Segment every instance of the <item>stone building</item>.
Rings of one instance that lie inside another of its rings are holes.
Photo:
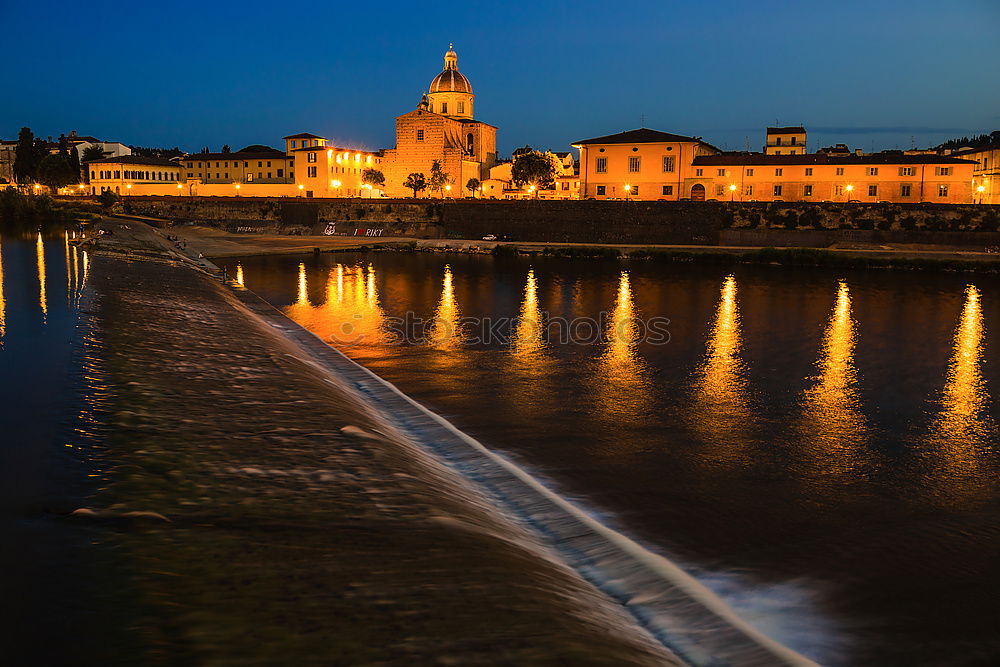
[[[806,140],[807,136],[806,129],[800,125],[790,127],[766,127],[766,143],[764,149],[766,155],[793,155],[807,153]]]
[[[574,142],[572,146],[580,151],[580,199],[617,199],[678,200],[687,196],[684,192],[684,180],[693,161],[699,156],[719,153],[718,149],[696,137],[673,134],[645,128]]]
[[[994,144],[982,147],[965,149],[951,153],[953,157],[974,161],[973,176],[972,202],[979,204],[1000,204],[1000,145]]]
[[[935,154],[907,155],[899,151],[887,151],[883,153],[836,156],[821,153],[795,154],[726,153],[696,157],[686,173],[683,189],[684,197],[693,200],[713,199],[723,201],[883,202],[904,203],[972,203],[971,187],[974,162]]]
[[[385,192],[390,196],[412,196],[412,192],[402,185],[410,173],[422,173],[429,179],[433,162],[438,160],[453,182],[452,192],[457,196],[464,191],[465,185],[471,177],[481,180],[489,179],[489,170],[496,162],[496,127],[474,119],[474,94],[470,81],[458,70],[456,53],[451,47],[445,55],[443,71],[435,77],[415,110],[396,118],[396,147],[382,152],[382,170],[386,178]]]
[[[109,190],[121,196],[136,195],[171,195],[183,194],[186,187],[180,162],[160,158],[129,155],[123,155],[86,162],[85,168],[89,170],[90,194],[97,195]]]

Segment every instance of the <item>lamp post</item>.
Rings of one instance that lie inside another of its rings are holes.
[[[531,197],[535,197],[536,195],[534,194],[536,189],[534,185],[531,185],[529,188],[529,192],[531,195]]]
[[[337,195],[339,197],[341,193],[339,191],[342,185],[341,181],[335,179],[331,181],[331,185],[334,189],[338,190]]]
[[[854,187],[852,184],[848,184],[845,188],[846,193],[847,193],[846,197],[848,202],[850,201],[850,197]]]
[[[625,200],[629,202],[629,198],[631,191],[632,188],[630,184],[625,184],[624,186],[625,196]]]
[[[131,192],[130,192],[132,188],[132,184],[130,183],[126,185],[126,194],[130,196]]]
[[[450,184],[449,184],[445,186],[445,190],[446,190],[448,194],[446,196],[450,197],[450,192],[452,188]]]
[[[734,200],[735,192],[737,188],[738,187],[734,184],[730,184],[729,189],[731,193],[731,202],[735,201]]]
[[[239,197],[240,195],[241,184],[237,183],[235,184],[236,196]]]
[[[180,196],[182,195],[183,185],[181,184],[176,185],[179,192],[178,191],[178,196]]]
[[[983,203],[985,187],[984,185],[979,185],[977,188],[977,193],[978,191],[980,198],[980,202],[981,206]]]
[[[299,194],[300,197],[303,196],[304,185],[303,184],[299,184],[298,186]]]

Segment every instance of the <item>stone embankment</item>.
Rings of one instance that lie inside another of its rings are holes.
[[[735,246],[829,247],[834,244],[859,243],[874,245],[911,244],[974,248],[1000,244],[1000,209],[979,205],[847,203],[562,201],[299,199],[153,197],[130,197],[124,204],[129,212],[180,222],[212,225],[233,233],[301,234],[376,237],[479,239],[491,233],[525,242],[559,243],[728,245]]]

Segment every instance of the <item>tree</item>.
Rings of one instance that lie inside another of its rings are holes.
[[[227,154],[231,152],[230,146],[228,144],[224,144],[221,149],[221,152]]]
[[[36,172],[37,181],[49,187],[53,194],[60,188],[78,181],[78,175],[74,174],[69,158],[59,153],[46,155],[38,165]]]
[[[431,192],[437,192],[439,197],[446,186],[453,182],[449,174],[443,171],[441,164],[439,160],[432,161],[431,174],[427,184]]]
[[[533,185],[537,189],[553,187],[556,168],[556,160],[550,152],[543,153],[533,150],[517,154],[512,167],[512,180],[516,186],[520,188],[527,184]]]
[[[102,145],[98,144],[91,144],[85,148],[81,157],[81,162],[85,163],[96,160],[103,159],[105,155]]]
[[[110,209],[114,204],[118,202],[120,198],[118,194],[109,189],[101,193],[96,197],[101,206],[106,209]]]
[[[20,131],[17,145],[15,149],[15,159],[13,169],[16,183],[27,184],[35,179],[38,166],[41,160],[47,153],[47,148],[44,142],[35,138],[30,128],[22,127]]]
[[[210,153],[210,150],[208,146],[204,146],[201,150],[200,152],[204,154],[206,154]]]
[[[465,187],[472,193],[473,198],[475,198],[476,194],[480,187],[481,183],[479,179],[472,177],[474,178],[470,178]]]
[[[427,187],[427,182],[423,173],[410,173],[402,185],[407,188],[412,190],[414,198],[417,198],[419,192],[425,190]]]
[[[363,170],[361,179],[362,183],[366,184],[379,189],[383,188],[385,184],[385,178],[382,172],[373,168],[367,168]]]

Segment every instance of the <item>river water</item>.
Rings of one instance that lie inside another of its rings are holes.
[[[663,264],[649,261],[522,258],[420,253],[384,253],[235,259],[223,262],[231,275],[291,317],[487,445],[518,462],[598,517],[690,571],[764,632],[826,665],[967,665],[1000,663],[1000,518],[1000,456],[995,395],[1000,388],[996,333],[1000,328],[1000,289],[994,276],[894,271],[854,272]]]
[[[81,313],[90,266],[89,254],[70,244],[71,237],[60,230],[48,235],[34,232],[0,237],[0,598],[1,634],[5,664],[106,664],[107,646],[117,643],[120,633],[109,628],[125,625],[115,609],[120,600],[112,592],[119,583],[109,581],[106,549],[97,545],[105,537],[98,528],[69,519],[68,514],[85,504],[102,483],[101,440],[97,412],[107,393],[87,342],[93,340],[92,329]]]

